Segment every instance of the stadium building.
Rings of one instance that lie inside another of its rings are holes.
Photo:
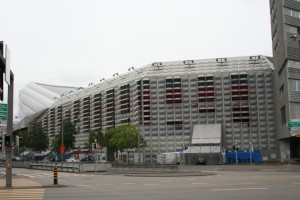
[[[43,127],[51,139],[58,133],[63,119],[68,118],[75,124],[78,130],[75,146],[83,146],[87,140],[90,131],[97,130],[104,131],[125,123],[135,124],[139,129],[143,138],[147,143],[145,150],[145,162],[154,162],[158,153],[173,152],[180,147],[211,146],[217,147],[218,153],[222,147],[227,150],[231,150],[234,146],[242,150],[249,150],[252,144],[256,149],[261,151],[262,160],[267,161],[278,159],[276,133],[274,91],[274,70],[271,58],[263,56],[251,56],[249,57],[240,57],[155,63],[137,69],[131,68],[124,74],[114,74],[112,78],[107,80],[103,79],[97,84],[91,84],[86,88],[69,88],[63,87],[61,91],[55,86],[31,83],[31,91],[26,87],[20,91],[20,109],[23,113],[23,119],[32,119],[28,121],[22,120],[21,128],[34,120],[42,122]],[[47,101],[49,103],[34,109],[36,104],[23,100],[29,96],[33,99],[37,98],[39,94],[39,102]],[[56,92],[52,93],[54,87]],[[35,112],[24,112],[30,110]]]

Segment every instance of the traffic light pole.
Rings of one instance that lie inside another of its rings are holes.
[[[10,141],[9,143],[10,145],[6,147],[6,187],[12,187],[12,147],[11,149],[12,140],[13,132],[12,134],[13,126],[13,101],[14,83],[14,75],[11,70],[10,73],[10,84],[8,84],[8,103],[7,122],[7,135],[10,136]]]

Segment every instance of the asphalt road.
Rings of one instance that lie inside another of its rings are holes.
[[[258,171],[214,171],[215,175],[201,176],[171,177],[136,177],[120,175],[82,174],[59,172],[59,176],[58,183],[66,187],[52,188],[45,188],[44,195],[44,200],[56,200],[60,199],[71,200],[80,200],[84,199],[91,200],[95,199],[108,200],[165,200],[189,200],[200,199],[233,200],[237,199],[242,200],[280,200],[284,199],[289,200],[299,199],[300,175],[300,171],[295,171],[291,172],[285,171],[269,171],[262,170]],[[25,177],[45,185],[53,183],[53,173],[48,171],[20,169],[15,169],[13,173],[21,174]]]

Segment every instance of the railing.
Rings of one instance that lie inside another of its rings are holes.
[[[162,171],[166,172],[170,171],[175,172],[173,171],[178,171],[178,165],[173,165],[167,164],[169,165],[163,164],[157,164],[143,163],[139,164],[125,163],[119,163],[115,162],[113,163],[112,164],[112,168],[114,168],[116,170],[122,170],[139,171]]]
[[[80,172],[81,167],[81,163],[72,163],[64,162],[61,166],[61,163],[49,162],[32,162],[30,163],[30,167],[31,169],[35,169],[48,170],[53,171],[55,166],[57,166],[59,171],[72,172]]]

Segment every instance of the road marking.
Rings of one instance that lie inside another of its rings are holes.
[[[93,185],[77,185],[80,187],[91,187],[95,185]]]
[[[205,185],[209,183],[207,183],[191,183],[194,185]]]
[[[268,190],[268,188],[230,188],[228,189],[213,189],[210,191],[234,191],[249,190]]]
[[[189,178],[191,179],[186,179],[190,181],[192,180],[195,180],[197,178]]]
[[[145,186],[154,186],[159,185],[161,184],[142,184]]]
[[[96,184],[99,186],[111,186],[113,184]]]
[[[162,183],[169,183],[171,181],[168,180],[166,181],[159,181]]]
[[[258,184],[258,182],[241,182],[243,183],[239,183],[242,184],[246,185],[249,184]]]
[[[125,185],[136,185],[136,183],[122,183]]]

